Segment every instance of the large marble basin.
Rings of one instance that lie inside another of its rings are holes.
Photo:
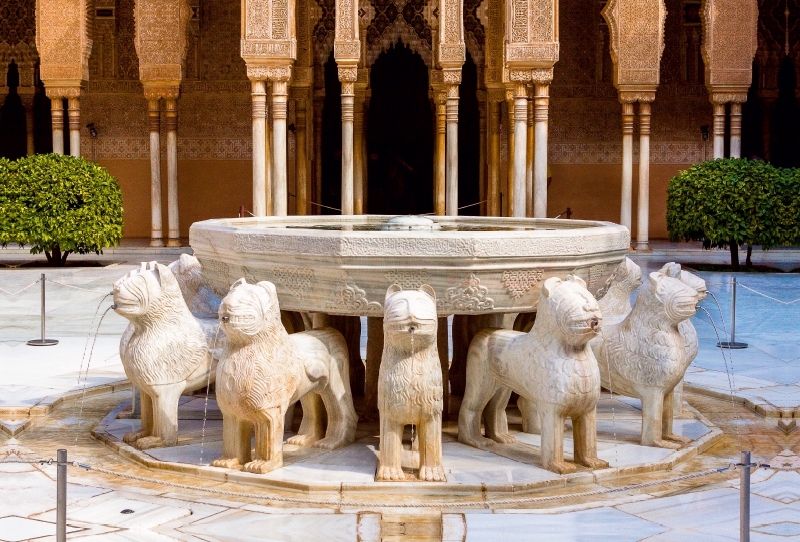
[[[365,215],[361,216],[306,216],[218,219],[194,223],[190,230],[190,243],[203,268],[206,280],[219,295],[224,295],[235,281],[243,277],[252,282],[267,280],[276,285],[282,309],[366,316],[382,316],[386,289],[394,282],[411,289],[427,283],[435,289],[439,315],[474,314],[535,311],[542,282],[552,276],[564,278],[572,273],[583,278],[592,294],[602,288],[615,266],[623,260],[631,242],[627,228],[608,222],[573,220],[482,217],[432,217],[432,228],[410,231],[402,221],[397,229],[388,229],[385,224],[391,216]]]

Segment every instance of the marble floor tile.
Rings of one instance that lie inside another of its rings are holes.
[[[495,542],[499,540],[506,542],[552,541],[567,542],[581,542],[613,540],[617,542],[637,542],[667,531],[664,527],[611,508],[605,507],[591,510],[558,514],[465,514],[467,527],[466,542]]]
[[[541,468],[502,457],[485,450],[481,450],[456,442],[442,444],[442,462],[448,482],[462,484],[523,484],[558,479],[557,475]]]
[[[756,494],[779,501],[785,504],[793,503],[800,501],[800,474],[796,471],[775,471],[770,477],[763,481],[758,483],[754,483],[751,487],[751,491]]]
[[[168,506],[129,498],[123,498],[111,496],[110,498],[89,499],[70,507],[67,514],[68,520],[97,523],[110,526],[131,529],[149,529],[168,522],[191,515],[191,509]],[[123,513],[124,510],[132,510],[132,513]]]
[[[356,443],[305,461],[301,461],[284,467],[265,476],[271,479],[308,483],[320,482],[363,483],[373,482],[377,458],[374,447],[360,443]]]
[[[55,536],[56,524],[52,523],[15,516],[0,517],[0,541],[7,542],[19,542],[27,540],[32,540],[48,536]],[[72,533],[81,529],[67,525],[67,533]]]
[[[195,534],[210,542],[357,542],[357,514],[305,514],[299,515],[273,514],[263,514],[255,512],[236,510],[214,516],[179,528],[182,533]]]

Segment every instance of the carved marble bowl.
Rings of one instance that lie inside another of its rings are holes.
[[[250,282],[268,280],[276,285],[282,309],[365,316],[383,316],[383,303],[388,286],[396,282],[408,290],[429,283],[436,292],[439,315],[521,312],[535,311],[542,282],[551,276],[577,275],[585,280],[591,293],[596,293],[625,256],[630,244],[630,234],[624,226],[598,221],[480,217],[430,217],[437,227],[420,229],[389,229],[384,226],[391,216],[365,215],[357,216],[306,216],[218,219],[194,223],[190,230],[190,243],[203,268],[206,281],[222,296],[237,279],[244,277]]]

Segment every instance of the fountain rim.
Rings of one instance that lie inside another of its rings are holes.
[[[291,215],[286,216],[248,217],[210,219],[193,223],[190,229],[190,240],[193,233],[203,230],[225,231],[240,234],[265,235],[287,235],[307,237],[421,238],[430,237],[444,239],[496,238],[569,237],[570,233],[584,235],[606,235],[615,231],[628,231],[625,226],[606,221],[545,218],[535,218],[468,216],[447,216],[423,215],[439,226],[468,225],[507,228],[517,227],[526,229],[479,230],[449,230],[433,229],[409,230],[405,229],[343,230],[308,228],[302,227],[323,225],[340,226],[358,225],[381,226],[390,219],[402,216],[421,216],[417,215]],[[540,224],[543,229],[527,229]]]

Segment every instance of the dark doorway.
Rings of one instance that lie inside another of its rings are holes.
[[[480,215],[481,205],[476,205],[480,200],[480,121],[477,94],[478,78],[477,67],[468,52],[462,70],[462,81],[459,88],[458,133],[458,150],[459,156],[458,173],[458,197],[459,215]]]
[[[371,97],[369,106],[367,128],[368,158],[368,212],[374,214],[422,214],[433,212],[433,115],[429,94],[428,68],[420,56],[399,42],[378,57],[371,70]]]
[[[796,83],[795,67],[790,57],[785,57],[779,69],[778,80],[778,95],[772,116],[770,135],[771,141],[771,163],[778,167],[800,167],[800,107],[795,93]]]
[[[338,79],[337,66],[332,53],[324,66],[325,90],[325,96],[322,117],[322,179],[321,194],[322,202],[321,214],[341,214],[334,209],[341,209],[341,149],[342,145],[341,120],[341,84]]]
[[[7,84],[9,92],[0,108],[0,156],[13,160],[25,156],[27,152],[25,108],[17,91],[19,84],[19,75],[16,63],[12,61],[8,68]]]

